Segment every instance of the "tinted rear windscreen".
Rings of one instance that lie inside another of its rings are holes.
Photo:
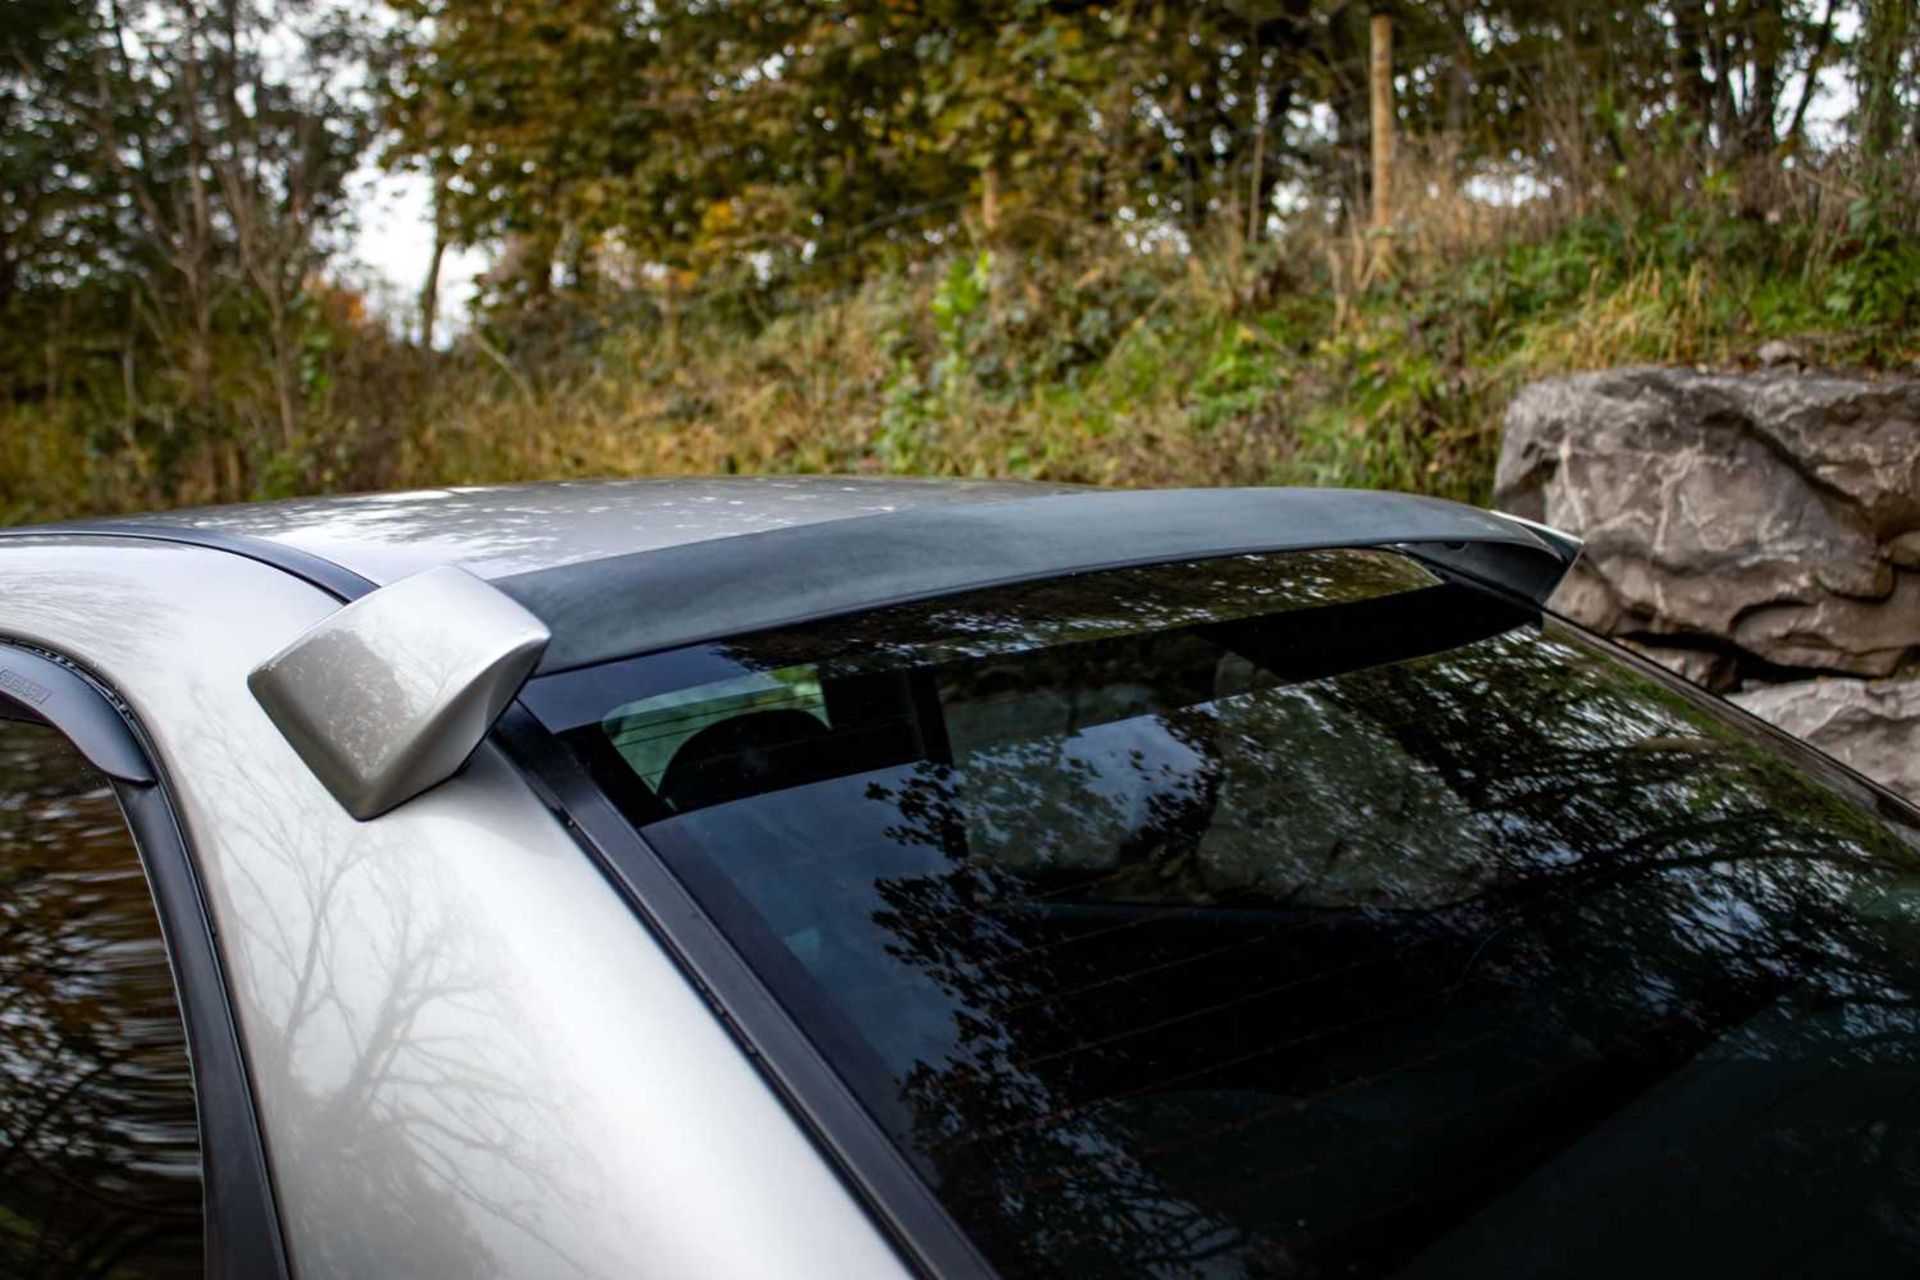
[[[1920,838],[1884,799],[1528,611],[1379,551],[1245,557],[1074,577],[745,638],[563,676],[567,742],[779,995],[989,1258],[1007,1275],[1605,1275],[1908,1271],[1920,1256]]]

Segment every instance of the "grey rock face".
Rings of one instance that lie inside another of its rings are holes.
[[[1587,553],[1562,586],[1555,606],[1600,631],[1634,641],[1662,657],[1670,650],[1715,688],[1804,669],[1883,678],[1920,661],[1920,382],[1866,380],[1775,371],[1749,375],[1636,368],[1551,379],[1522,389],[1510,408],[1496,480],[1496,506],[1582,535]]]
[[[1523,388],[1509,410],[1496,481],[1496,506],[1584,537],[1586,551],[1555,596],[1554,607],[1711,689],[1728,692],[1749,709],[1920,803],[1920,381],[1879,381],[1792,372],[1788,352],[1775,352],[1774,368],[1755,374],[1715,374],[1659,368],[1633,368],[1552,379]]]
[[[1815,744],[1845,763],[1920,805],[1920,680],[1873,682],[1843,679],[1822,679],[1769,686],[1731,695],[1731,700],[1788,732]]]

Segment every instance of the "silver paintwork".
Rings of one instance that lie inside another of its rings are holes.
[[[255,669],[247,681],[257,700],[315,775],[355,818],[369,820],[443,782],[462,767],[529,675],[552,637],[544,624],[516,602],[462,569],[441,565],[378,589],[321,620]]]
[[[249,692],[245,675],[340,606],[284,573],[228,553],[176,545],[66,536],[0,539],[0,633],[73,655],[117,687],[152,733],[208,893],[253,1075],[292,1261],[301,1277],[900,1277],[904,1270],[884,1239],[677,969],[510,766],[485,744],[465,772],[373,823],[354,822],[304,765]]]
[[[455,564],[485,578],[780,527],[894,511],[904,507],[996,501],[1076,489],[1035,483],[803,476],[574,482],[323,498],[157,513],[112,523],[186,525],[278,541],[338,563],[380,584],[438,565]]]

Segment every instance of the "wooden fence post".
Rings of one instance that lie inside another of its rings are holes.
[[[1376,270],[1385,268],[1390,252],[1389,232],[1392,226],[1391,175],[1394,150],[1394,121],[1391,17],[1385,13],[1375,13],[1371,20],[1371,48],[1370,71],[1372,183],[1370,228],[1372,245],[1371,266]]]

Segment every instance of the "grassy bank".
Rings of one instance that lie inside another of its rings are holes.
[[[1116,485],[1297,483],[1381,486],[1487,501],[1503,409],[1517,385],[1549,374],[1642,361],[1740,366],[1769,338],[1791,339],[1819,363],[1887,371],[1920,362],[1920,244],[1879,208],[1857,205],[1825,220],[1752,220],[1704,201],[1690,210],[1500,213],[1454,200],[1451,219],[1432,213],[1418,225],[1457,229],[1396,244],[1392,270],[1356,280],[1365,245],[1302,235],[1253,253],[1234,245],[1145,253],[1115,245],[1049,258],[975,248],[756,314],[750,293],[714,293],[669,306],[645,296],[619,308],[557,300],[508,327],[484,328],[450,352],[424,352],[396,343],[341,304],[312,342],[300,433],[168,455],[166,424],[97,421],[86,403],[0,408],[0,520],[42,520],[87,512],[301,492],[603,475],[819,471],[1029,477]]]

